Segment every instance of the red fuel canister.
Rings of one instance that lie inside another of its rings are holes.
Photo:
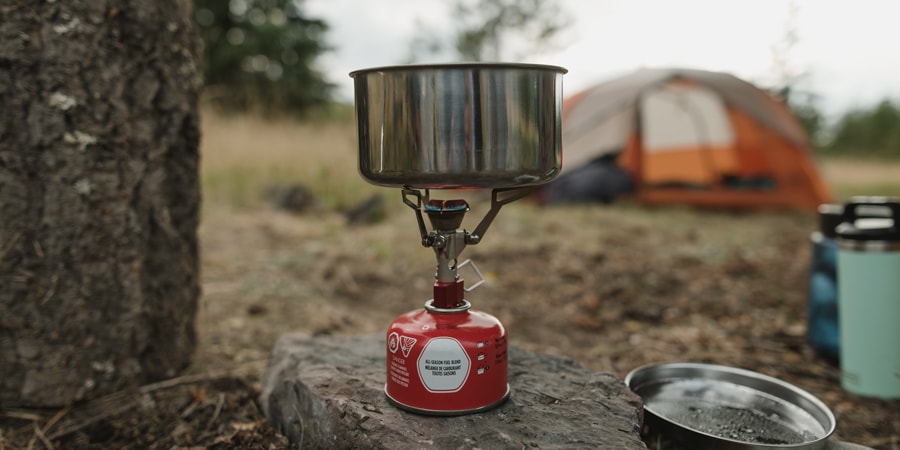
[[[390,401],[401,408],[418,413],[437,415],[458,415],[489,409],[502,403],[509,395],[507,380],[507,337],[505,329],[498,319],[486,313],[470,310],[471,304],[462,298],[462,279],[450,283],[436,282],[434,288],[435,298],[426,303],[425,308],[409,312],[396,318],[387,331],[387,376],[385,391]],[[445,307],[436,306],[440,300],[445,301]],[[453,298],[458,296],[459,300],[453,303]]]

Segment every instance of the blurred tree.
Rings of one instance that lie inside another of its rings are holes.
[[[826,130],[826,124],[825,119],[818,106],[819,96],[808,92],[805,96],[797,96],[799,95],[788,96],[788,105],[803,127],[807,134],[814,148],[821,148],[824,144],[824,134]]]
[[[896,157],[900,155],[900,109],[889,100],[885,99],[870,109],[860,109],[848,112],[839,120],[835,127],[834,135],[827,149],[830,153],[843,153],[847,154]]]
[[[824,118],[818,106],[819,96],[815,93],[798,88],[808,76],[808,71],[795,66],[793,52],[799,42],[799,36],[797,25],[799,7],[795,1],[789,1],[783,33],[780,39],[771,46],[772,64],[772,75],[775,94],[785,102],[791,109],[803,126],[813,146],[817,148],[821,147],[825,125]]]
[[[195,16],[204,46],[203,52],[204,72],[207,93],[215,104],[231,109],[245,109],[258,106],[265,111],[287,111],[302,112],[329,102],[334,88],[315,67],[315,59],[329,50],[323,38],[329,27],[323,20],[307,18],[302,10],[303,0],[195,0]]]
[[[427,31],[423,23],[418,24],[419,30],[411,45],[410,61],[414,61],[426,55],[434,55],[451,49],[461,61],[481,61],[522,60],[530,56],[546,52],[557,47],[557,39],[572,21],[555,0],[454,0],[451,5],[452,15],[451,20],[456,28],[452,36],[443,39],[432,31]]]

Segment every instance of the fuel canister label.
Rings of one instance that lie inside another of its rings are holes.
[[[426,389],[431,392],[449,393],[459,391],[464,385],[468,376],[471,362],[469,357],[464,348],[457,339],[447,337],[441,337],[428,340],[417,361],[417,369],[421,380]]]
[[[408,357],[417,339],[394,332],[389,334],[387,341],[387,348],[390,353],[390,357],[387,362],[390,381],[396,386],[408,388],[410,383],[410,368],[407,367],[405,358]]]
[[[401,335],[396,332],[391,332],[387,340],[388,349],[392,354],[396,354],[397,350],[401,350],[404,358],[408,358],[413,347],[417,341],[417,339],[409,336]]]

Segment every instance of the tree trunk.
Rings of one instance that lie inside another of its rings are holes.
[[[122,2],[108,0],[22,1],[0,0],[0,407],[55,407],[177,374],[188,364],[195,346],[194,322],[199,294],[197,228],[199,211],[197,95],[200,85],[196,44],[190,0],[165,0]]]

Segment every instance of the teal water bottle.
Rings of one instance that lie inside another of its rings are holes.
[[[891,399],[900,397],[900,199],[884,197],[855,197],[844,206],[843,221],[837,228],[838,258],[838,314],[839,318],[841,382],[844,389],[860,395]]]

